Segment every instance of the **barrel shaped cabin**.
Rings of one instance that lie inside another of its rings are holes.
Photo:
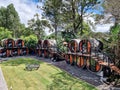
[[[18,56],[23,54],[23,48],[25,47],[24,44],[24,40],[20,39],[16,39],[15,42],[15,46],[17,47],[15,47],[13,52],[16,56],[16,52],[17,50],[17,54]]]
[[[90,39],[90,40],[93,52],[98,51],[96,52],[101,52],[103,49],[103,45],[102,41],[101,41],[97,39],[94,38]]]
[[[56,44],[56,40],[50,39],[46,40],[44,40],[43,45],[44,53],[44,57],[53,57],[54,53],[56,53],[57,49]]]
[[[70,51],[75,53],[78,52],[79,52],[79,45],[80,39],[72,39],[69,43],[69,47]]]
[[[86,62],[87,69],[93,72],[98,72],[102,70],[102,66],[100,65],[99,64],[96,60],[97,60],[97,57],[93,58],[91,57],[94,56],[96,53],[96,49],[98,53],[100,51],[103,49],[103,44],[100,40],[94,39],[93,38],[91,39],[81,40],[79,44],[79,48],[82,54],[82,56],[87,58],[87,62],[86,60],[87,64]]]
[[[20,55],[28,55],[29,53],[29,49],[27,47],[23,47],[22,50],[22,54]]]
[[[18,48],[14,47],[12,50],[12,52],[13,56],[17,56],[18,54]]]
[[[24,46],[24,40],[20,39],[16,39],[15,42],[15,46],[18,48],[23,48]]]
[[[44,40],[40,40],[42,39],[38,40],[38,48],[43,48],[43,44]]]
[[[76,57],[76,66],[80,67],[78,68],[82,68],[86,67],[87,57],[86,56],[82,56],[82,55],[78,53]]]
[[[43,44],[44,40],[40,40],[42,39],[38,40],[38,43],[36,49],[36,54],[41,57],[43,53]]]
[[[80,52],[79,51],[79,45],[80,39],[72,39],[69,43],[68,47],[70,51],[67,55],[69,56],[66,56],[70,58],[66,60],[68,61],[67,62],[71,64],[72,65],[76,65],[77,63],[77,58],[76,53]]]
[[[88,40],[81,40],[79,44],[79,48],[81,53],[84,54],[90,54],[91,52],[91,47],[92,49],[91,44],[92,43]]]
[[[95,58],[89,57],[87,61],[87,65],[86,66],[89,71],[94,72],[101,72],[102,70],[102,65],[99,64],[98,61],[95,60]]]
[[[0,57],[6,57],[6,49],[2,47],[0,47]]]
[[[6,55],[7,57],[12,56],[13,56],[13,52],[12,51],[15,46],[15,41],[13,39],[9,38],[5,39],[4,38],[1,42],[2,48],[3,46],[6,50]]]
[[[7,48],[14,48],[15,44],[15,43],[14,39],[8,38],[7,39],[3,39],[1,42],[2,47]]]

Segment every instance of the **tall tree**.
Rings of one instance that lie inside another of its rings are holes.
[[[60,13],[62,4],[62,0],[46,0],[43,7],[43,16],[45,16],[48,20],[49,18],[50,22],[52,25],[55,31],[55,38],[57,41],[57,35],[58,29],[60,29],[59,25],[60,27],[60,16],[61,14]]]
[[[6,19],[7,21],[6,22],[7,28],[14,32],[13,35],[14,33],[14,37],[16,37],[16,35],[15,35],[17,30],[20,28],[18,28],[20,24],[20,20],[17,12],[15,9],[13,4],[11,4],[7,6]]]
[[[24,24],[19,24],[17,28],[17,30],[15,30],[15,33],[14,31],[16,38],[20,38],[22,36],[28,36],[27,33],[28,32],[27,29]],[[32,33],[30,31],[29,29],[29,33]]]
[[[30,29],[32,29],[35,34],[37,35],[38,39],[43,39],[45,35],[45,31],[46,27],[50,29],[51,29],[51,25],[50,25],[49,21],[48,21],[44,19],[40,19],[38,14],[35,14],[33,19],[29,20],[28,24]]]
[[[1,7],[0,10],[0,26],[3,27],[7,28],[6,19],[6,8],[5,7]]]
[[[103,7],[104,5],[104,12],[107,13],[111,14],[111,16],[106,20],[109,21],[112,17],[112,19],[114,22],[114,26],[111,28],[110,33],[111,36],[109,40],[111,42],[110,45],[111,43],[114,44],[114,47],[110,47],[112,48],[110,49],[114,48],[115,51],[112,53],[116,55],[115,63],[120,69],[120,63],[119,65],[120,61],[120,24],[119,26],[120,20],[120,12],[119,14],[120,10],[120,4],[119,6],[120,0],[104,0]]]
[[[109,13],[113,16],[111,17],[110,18],[114,17],[113,18],[115,19],[115,25],[120,23],[120,12],[119,14],[120,10],[120,4],[119,6],[120,0],[115,0],[117,1],[111,0],[104,0],[105,13]]]
[[[13,36],[16,37],[16,34],[17,30],[21,29],[19,28],[20,26],[20,21],[17,11],[15,9],[13,4],[11,4],[6,7],[8,8],[2,7],[0,9],[0,26],[6,28],[11,31],[13,32]]]
[[[80,29],[81,34],[82,36],[84,27],[83,25],[84,21],[83,20],[86,13],[90,10],[92,11],[92,10],[95,6],[95,5],[99,4],[99,0],[64,0],[64,2],[63,2],[65,7],[61,10],[63,10],[63,13],[65,21],[71,25],[72,30],[74,34],[77,34]]]
[[[119,32],[120,32],[119,28],[120,30],[119,22],[120,24],[120,12],[119,14],[120,10],[120,5],[119,4],[120,0],[115,0],[117,1],[111,0],[104,0],[104,8],[105,8],[104,12],[107,13],[111,14],[111,15],[108,19],[112,18],[113,20],[114,18],[114,23],[115,23],[113,27],[111,28],[111,32],[117,34]],[[115,28],[114,30],[112,29]]]

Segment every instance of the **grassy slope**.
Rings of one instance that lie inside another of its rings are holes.
[[[12,86],[13,90],[95,90],[97,89],[84,82],[76,79],[66,73],[58,68],[52,65],[36,60],[31,59],[33,58],[18,58],[18,59],[6,61],[1,64],[0,65],[1,66],[6,80],[9,88]],[[40,68],[37,70],[32,71],[28,71],[24,70],[25,68],[25,64],[27,64],[28,63],[35,63],[40,64]]]

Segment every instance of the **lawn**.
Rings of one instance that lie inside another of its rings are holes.
[[[8,88],[12,87],[12,90],[97,90],[96,88],[92,86],[85,82],[81,81],[78,79],[74,78],[70,75],[56,67],[50,64],[43,62],[42,61],[31,58],[17,58],[17,59],[6,61],[0,64],[1,67],[8,86]],[[40,68],[37,70],[29,71],[25,70],[26,63],[27,64],[40,64]]]

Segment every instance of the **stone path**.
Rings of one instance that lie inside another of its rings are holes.
[[[0,90],[8,90],[7,85],[2,72],[1,67],[0,68]]]

